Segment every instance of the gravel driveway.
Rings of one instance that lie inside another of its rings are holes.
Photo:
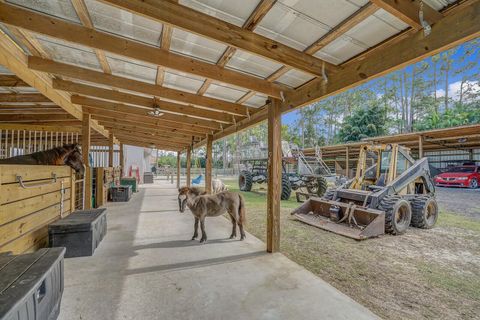
[[[445,211],[475,218],[480,220],[480,188],[474,189],[455,188],[449,187],[436,187],[436,191],[437,199],[441,211]]]

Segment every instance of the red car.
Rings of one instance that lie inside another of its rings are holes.
[[[438,175],[434,179],[436,186],[443,186],[447,187],[451,186],[460,187],[476,188],[479,186],[480,178],[480,166],[472,165],[462,165],[464,166],[459,166],[448,169],[448,171]]]

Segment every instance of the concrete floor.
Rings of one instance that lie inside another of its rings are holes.
[[[175,188],[170,183],[159,182],[146,186],[127,203],[108,203],[108,232],[93,257],[65,259],[65,287],[59,320],[83,319],[134,319],[138,320],[157,319],[209,319],[377,319],[374,314],[300,266],[280,254],[266,254],[264,243],[247,233],[247,241],[227,240],[231,230],[229,221],[221,217],[207,219],[206,227],[209,240],[205,246],[190,240],[193,230],[193,219],[190,213],[179,214]]]

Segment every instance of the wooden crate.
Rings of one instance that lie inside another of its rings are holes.
[[[73,170],[67,166],[10,165],[0,165],[0,253],[11,251],[15,254],[33,251],[46,245],[48,240],[48,224],[71,213],[75,203],[74,190],[74,179]]]

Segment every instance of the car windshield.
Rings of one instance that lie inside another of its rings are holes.
[[[454,167],[452,168],[447,170],[447,172],[460,173],[473,173],[475,168],[473,167]]]

